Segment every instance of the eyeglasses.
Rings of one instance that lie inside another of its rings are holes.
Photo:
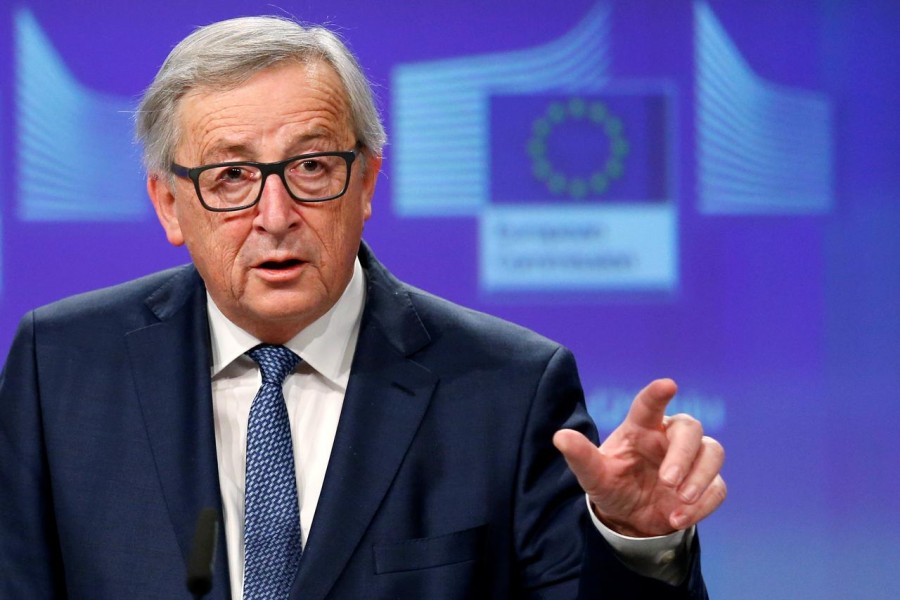
[[[348,189],[352,164],[359,154],[356,150],[342,152],[320,152],[298,155],[279,162],[265,163],[246,161],[236,161],[212,164],[189,168],[174,163],[170,164],[170,170],[175,176],[192,179],[198,198],[205,209],[216,212],[225,212],[242,210],[257,204],[261,198],[265,182],[269,175],[277,174],[288,193],[295,201],[307,203],[322,202],[335,199],[343,195]]]

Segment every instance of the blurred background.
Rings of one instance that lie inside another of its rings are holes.
[[[604,432],[620,421],[634,393],[653,377],[673,376],[682,389],[672,408],[695,414],[726,447],[729,500],[701,529],[709,590],[716,599],[895,598],[893,567],[900,538],[900,402],[900,252],[900,5],[894,0],[709,1],[663,0],[532,2],[505,0],[407,3],[216,0],[133,2],[9,1],[0,6],[0,263],[0,350],[6,353],[19,317],[40,304],[188,261],[185,251],[168,246],[146,197],[138,149],[132,143],[132,110],[169,50],[198,25],[245,14],[279,14],[332,26],[349,42],[376,87],[390,140],[365,240],[400,278],[465,305],[526,325],[574,349],[591,412]]]

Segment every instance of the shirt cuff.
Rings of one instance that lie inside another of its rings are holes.
[[[595,527],[613,548],[622,562],[638,574],[665,582],[671,585],[679,585],[687,575],[689,552],[696,530],[696,526],[667,535],[643,538],[639,538],[621,535],[608,527],[598,519],[591,506],[589,499],[585,496],[588,510]]]

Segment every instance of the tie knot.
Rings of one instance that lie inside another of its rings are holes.
[[[275,384],[281,386],[287,376],[294,368],[301,359],[285,346],[261,344],[248,351],[246,354],[259,364],[261,370],[263,382]]]

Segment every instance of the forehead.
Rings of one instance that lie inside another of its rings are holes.
[[[192,90],[181,99],[179,106],[180,137],[176,152],[184,158],[204,161],[243,158],[258,160],[279,160],[287,153],[316,149],[338,149],[353,143],[352,127],[346,91],[338,75],[330,65],[322,60],[306,63],[288,62],[260,71],[241,84],[225,88],[199,87]]]

